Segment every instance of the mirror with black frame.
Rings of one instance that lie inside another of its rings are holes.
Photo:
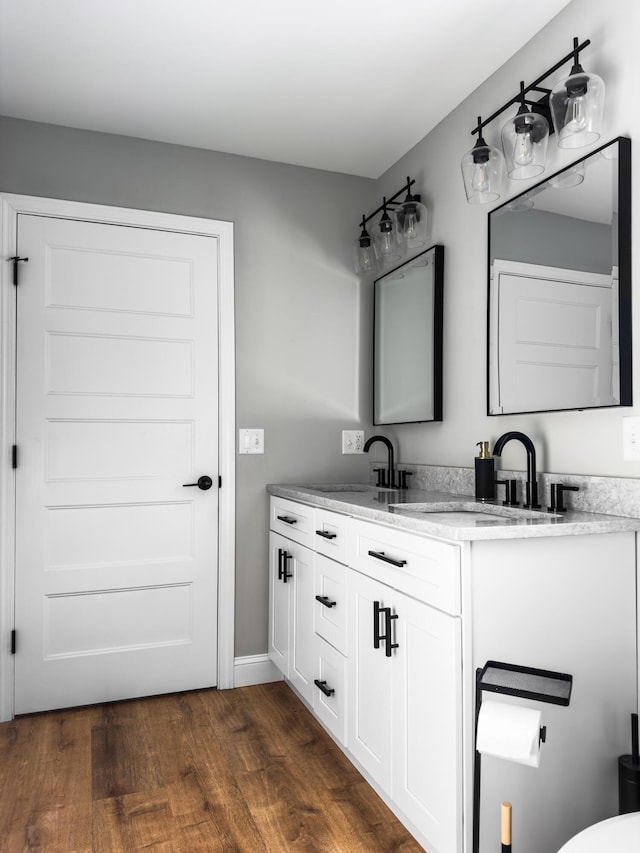
[[[631,141],[621,136],[489,213],[488,350],[488,415],[495,415],[624,406],[632,405],[631,356]]]
[[[374,282],[374,424],[378,425],[434,421],[442,421],[442,317],[444,246],[435,245],[379,278]]]

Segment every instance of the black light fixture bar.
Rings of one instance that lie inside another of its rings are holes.
[[[362,219],[360,224],[364,227],[365,225],[379,213],[383,212],[387,208],[398,206],[403,202],[397,201],[395,200],[401,195],[406,192],[409,193],[415,181],[408,176],[405,183],[395,194],[389,197],[385,197],[385,201],[370,214]],[[420,195],[413,195],[413,197],[416,201],[420,201]]]
[[[530,92],[535,91],[543,93],[544,97],[540,101],[536,102],[527,101],[534,109],[541,106],[544,113],[544,104],[547,100],[551,90],[547,88],[541,88],[540,85],[544,80],[572,59],[577,63],[579,54],[584,49],[591,44],[589,38],[579,45],[578,38],[574,38],[574,45],[573,50],[556,63],[530,84],[524,88],[523,92],[525,95]],[[521,103],[522,93],[518,91],[518,94],[512,98],[490,116],[479,123],[471,132],[472,135],[477,134],[481,134],[482,129],[494,120],[511,106],[516,104]]]

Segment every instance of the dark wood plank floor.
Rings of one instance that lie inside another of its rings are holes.
[[[421,849],[289,689],[282,682],[227,691],[207,690],[27,716],[0,725],[0,850],[4,853],[114,853],[143,850],[158,853],[212,853],[302,851],[329,853],[418,853]]]

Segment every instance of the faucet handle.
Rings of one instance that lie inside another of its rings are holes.
[[[387,487],[386,478],[386,469],[382,468],[373,469],[377,476],[376,486],[382,488]]]
[[[399,485],[398,483],[400,489],[408,489],[407,478],[412,475],[412,471],[400,470],[398,473],[399,481]]]
[[[549,512],[553,512],[562,513],[567,512],[567,507],[564,506],[563,495],[565,491],[579,491],[579,486],[568,486],[561,483],[557,483],[555,484],[551,484],[550,495],[550,505],[548,509]]]
[[[496,480],[495,482],[497,486],[501,485],[505,485],[505,498],[502,502],[503,506],[519,506],[519,502],[517,499],[517,479]]]

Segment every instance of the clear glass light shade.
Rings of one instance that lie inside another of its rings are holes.
[[[603,80],[595,74],[585,73],[579,65],[575,65],[570,76],[555,86],[550,97],[550,105],[559,148],[572,149],[587,146],[598,140],[601,134],[605,94],[605,86]]]
[[[401,248],[406,251],[427,246],[427,232],[428,216],[426,206],[419,201],[417,197],[408,194],[406,200],[395,210],[395,216],[397,227],[398,238]]]
[[[364,228],[361,234],[353,243],[353,262],[356,273],[360,276],[366,276],[377,273],[380,268],[380,258],[374,241]]]
[[[549,136],[549,124],[543,116],[521,109],[516,116],[508,121],[502,128],[501,138],[507,169],[508,177],[513,180],[532,178],[544,172]]]
[[[383,263],[400,260],[401,254],[401,248],[398,240],[397,223],[385,210],[380,219],[373,228],[376,247],[380,258]]]
[[[461,163],[461,168],[468,204],[480,204],[489,203],[498,199],[501,193],[504,170],[504,159],[502,154],[497,148],[487,145],[481,137],[474,147],[463,156]]]

